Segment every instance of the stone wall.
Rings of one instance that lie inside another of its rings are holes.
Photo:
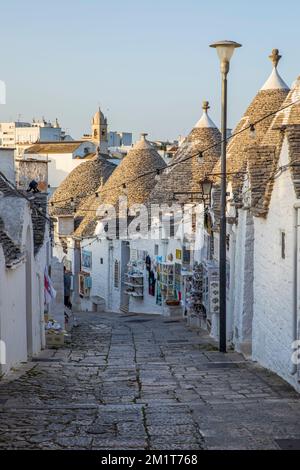
[[[19,186],[23,189],[27,189],[30,182],[33,180],[38,181],[40,190],[47,191],[48,183],[48,162],[25,160],[20,160],[18,163],[18,173],[17,178]]]

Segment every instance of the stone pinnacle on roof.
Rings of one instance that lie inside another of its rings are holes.
[[[196,124],[194,127],[197,128],[215,128],[217,127],[213,121],[212,121],[208,115],[208,110],[210,109],[209,102],[207,101],[203,101],[202,107],[203,111],[202,117],[200,119]]]
[[[279,50],[277,49],[273,49],[271,55],[268,57],[270,58],[272,62],[274,67],[277,68],[277,66],[279,62],[282,57],[279,53]]]
[[[153,148],[153,147],[149,141],[145,138],[149,135],[146,133],[141,133],[140,136],[140,140],[136,142],[136,143],[133,148],[136,149],[149,149]]]
[[[273,49],[271,54],[269,57],[272,62],[273,66],[273,69],[270,76],[261,89],[261,90],[278,89],[289,89],[288,85],[286,84],[279,74],[277,68],[279,62],[282,56],[279,54],[279,50],[277,49]]]

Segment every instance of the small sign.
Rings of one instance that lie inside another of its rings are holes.
[[[177,260],[181,260],[182,258],[182,251],[180,249],[176,249],[176,258]]]

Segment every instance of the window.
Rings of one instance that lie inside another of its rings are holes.
[[[114,288],[119,289],[120,277],[120,265],[119,261],[115,260],[114,265]]]
[[[281,231],[281,258],[284,259],[286,258],[286,233],[283,231]]]

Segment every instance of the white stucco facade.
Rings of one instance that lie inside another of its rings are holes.
[[[19,261],[8,268],[4,255],[3,248],[0,244],[0,338],[6,346],[6,361],[1,365],[0,374],[8,372],[10,368],[38,354],[45,345],[44,324],[44,271],[50,260],[48,227],[46,222],[43,243],[34,254],[34,232],[31,211],[26,200],[19,197],[2,197],[0,201],[0,214],[4,229],[11,240],[19,248],[22,255]]]
[[[297,374],[292,375],[293,370],[292,355],[293,351],[292,344],[295,339],[293,329],[294,315],[293,304],[295,294],[297,298],[298,330],[299,332],[299,279],[296,287],[294,284],[295,254],[299,263],[299,250],[295,253],[295,210],[294,205],[297,201],[290,170],[286,170],[275,181],[269,208],[267,219],[254,218],[255,245],[254,256],[254,305],[253,328],[253,359],[277,373],[294,386],[300,390]],[[285,141],[281,154],[280,165],[286,164],[288,160],[288,151],[287,144]],[[282,232],[285,238],[284,259],[282,255]]]
[[[7,269],[5,265],[5,260],[3,250],[0,244],[0,336],[1,340],[5,346],[5,358],[1,359],[0,370],[0,374],[4,374],[12,367],[19,363],[27,360],[26,320],[26,316],[24,310],[24,306],[26,303],[26,286],[24,281],[26,269],[25,263],[21,263],[13,269]],[[18,295],[16,295],[16,286],[18,286]]]

